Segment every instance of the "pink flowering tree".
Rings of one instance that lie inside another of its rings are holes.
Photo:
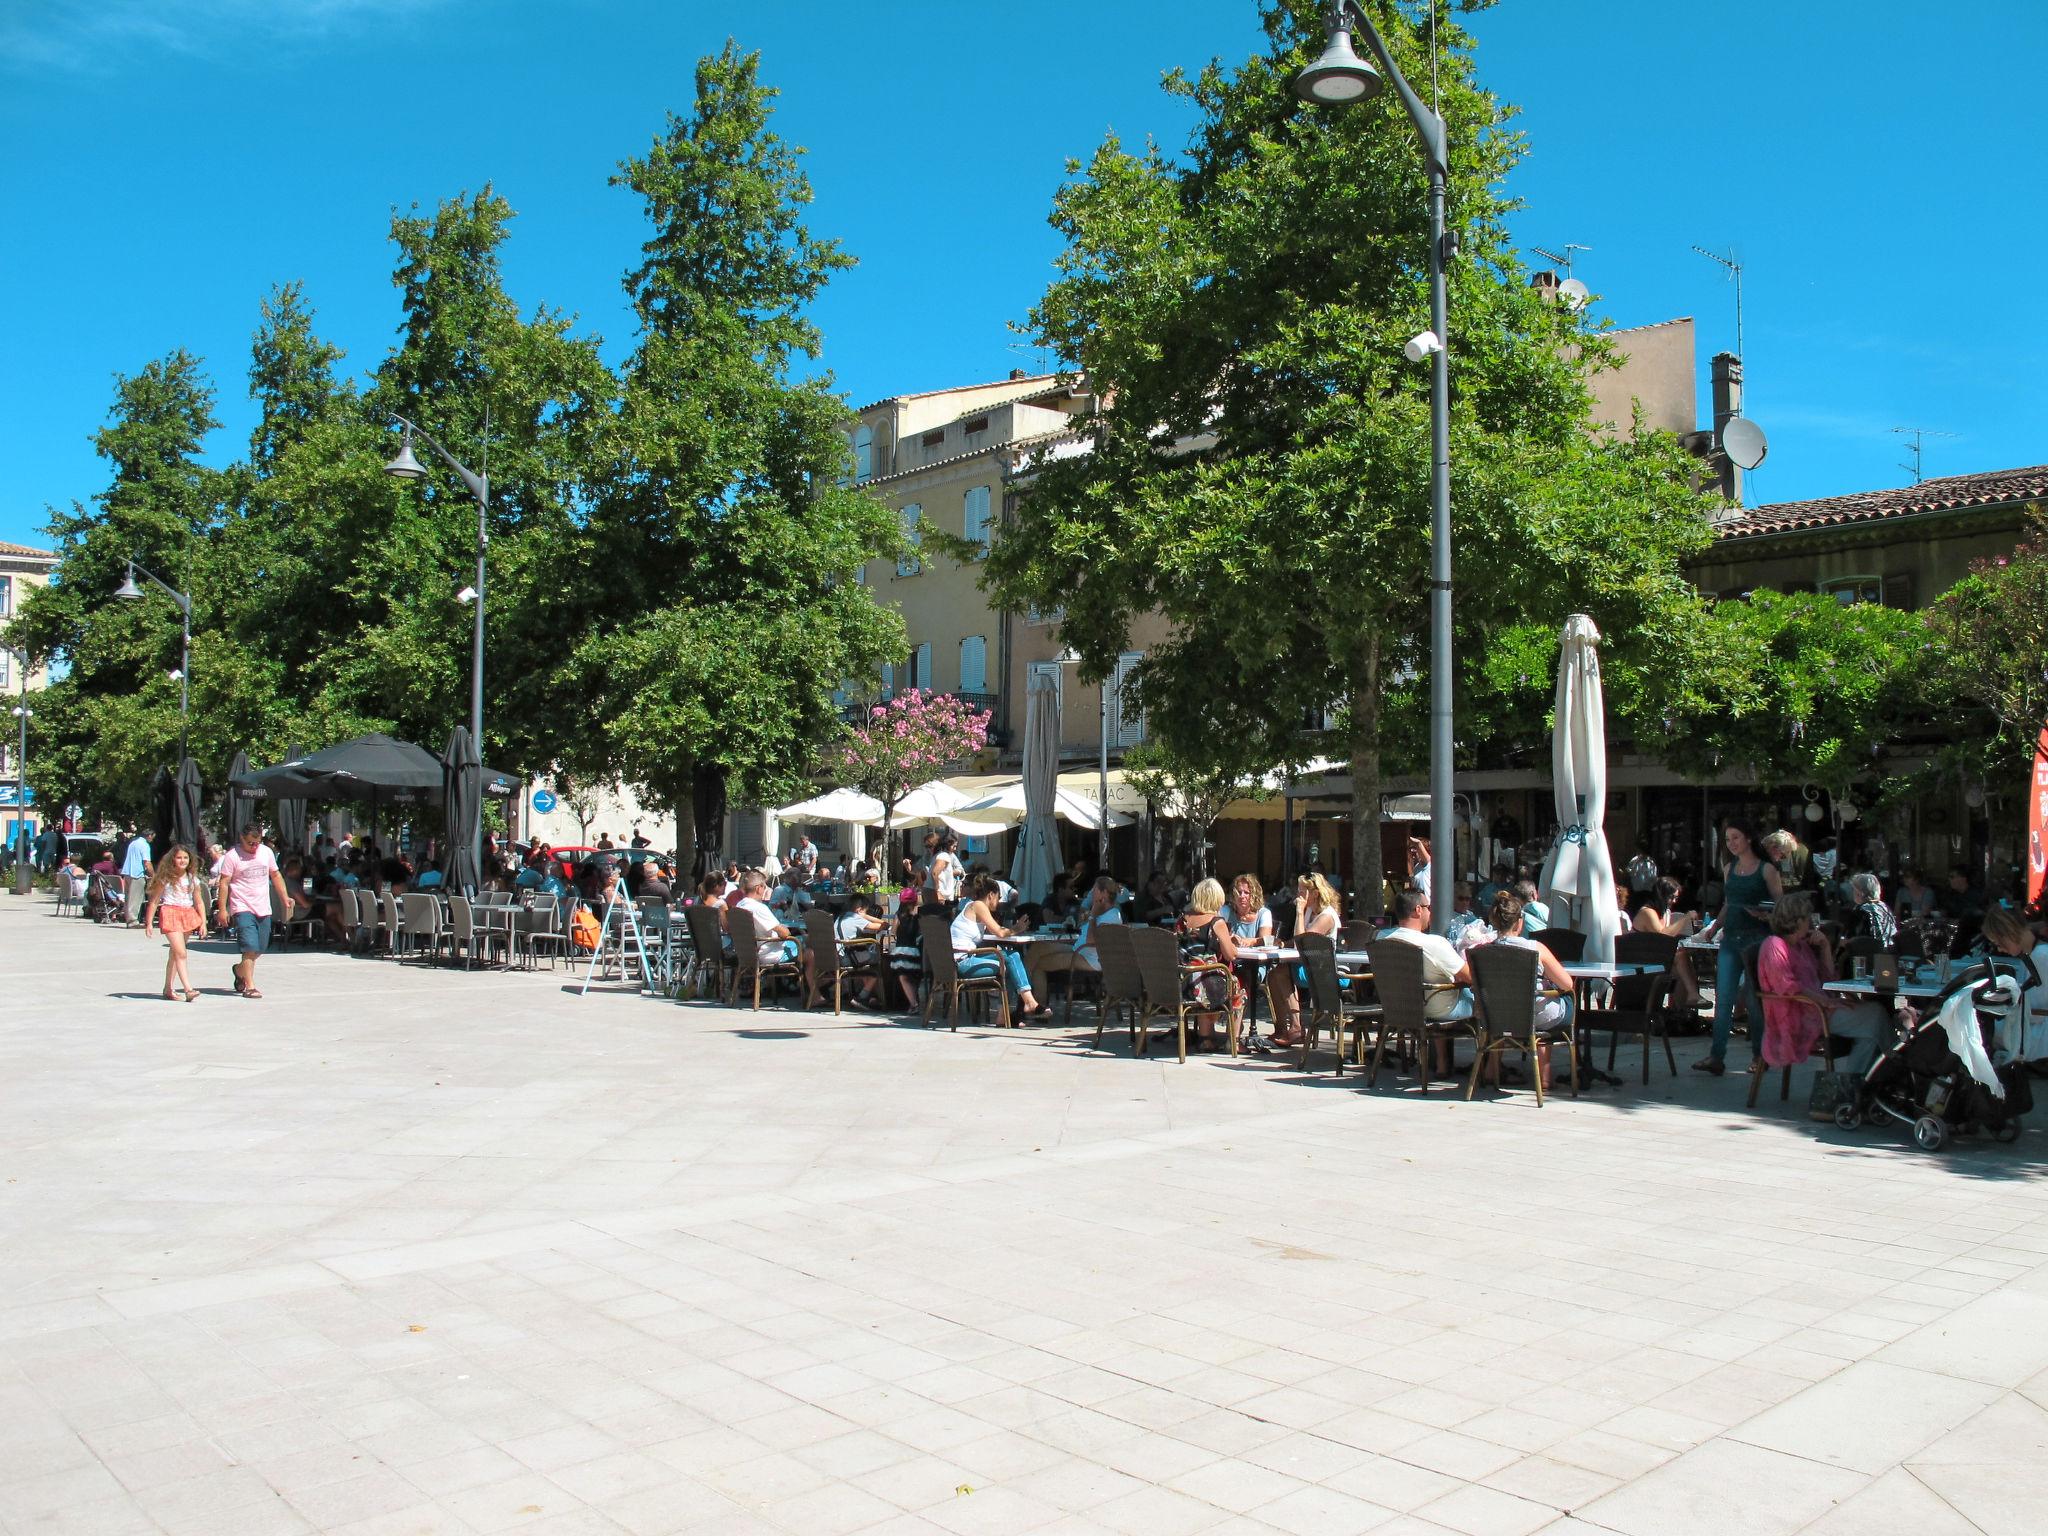
[[[978,752],[987,742],[990,715],[953,696],[911,689],[869,709],[866,722],[851,728],[830,759],[828,768],[840,781],[882,802],[885,810],[885,849],[893,846],[893,819],[897,805],[914,789],[938,776],[944,767]]]

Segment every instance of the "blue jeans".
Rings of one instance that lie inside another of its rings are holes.
[[[1725,1060],[1732,1031],[1734,1009],[1739,996],[1746,1003],[1748,1014],[1748,1037],[1753,1047],[1760,1035],[1760,1009],[1751,989],[1742,957],[1747,941],[1733,936],[1724,936],[1718,952],[1715,990],[1716,994],[1710,1055],[1717,1061]]]
[[[1019,998],[1030,989],[1030,982],[1022,958],[1013,950],[1004,950],[1000,956],[981,954],[958,956],[956,960],[957,973],[963,977],[975,977],[993,975],[997,973],[999,963],[1013,999]]]

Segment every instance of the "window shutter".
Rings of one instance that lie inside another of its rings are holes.
[[[856,429],[853,439],[854,473],[856,482],[864,482],[873,476],[873,431],[864,425]]]
[[[908,546],[898,559],[897,572],[899,576],[917,575],[921,569],[921,561],[915,551],[921,546],[920,524],[922,512],[921,503],[908,503],[901,508],[901,515],[904,537]]]
[[[1130,713],[1126,713],[1127,689],[1129,680],[1144,655],[1139,652],[1127,652],[1119,656],[1112,682],[1109,703],[1109,723],[1113,741],[1122,748],[1141,744],[1145,739],[1145,720],[1132,699]]]
[[[1882,576],[1881,585],[1881,604],[1889,608],[1912,610],[1915,606],[1915,595],[1914,578],[1911,572]]]
[[[913,688],[929,691],[931,686],[932,645],[928,642],[917,645],[912,657],[912,671],[911,684]]]
[[[964,694],[982,694],[987,692],[986,659],[986,639],[982,636],[969,636],[960,641],[959,689]]]
[[[894,668],[892,663],[883,663],[881,669],[881,693],[884,700],[892,699],[895,691],[894,684]]]
[[[963,532],[966,539],[979,545],[985,554],[989,546],[991,532],[989,515],[990,491],[989,486],[975,486],[965,492],[963,504]]]

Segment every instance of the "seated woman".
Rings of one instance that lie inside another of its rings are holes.
[[[1769,917],[1772,932],[1759,949],[1756,965],[1759,994],[1763,1003],[1764,1031],[1759,1054],[1750,1069],[1756,1072],[1805,1062],[1820,1042],[1823,1033],[1854,1038],[1856,1044],[1849,1056],[1836,1062],[1837,1070],[1853,1074],[1865,1071],[1892,1029],[1889,1006],[1874,999],[1853,1003],[1823,990],[1823,982],[1835,979],[1833,957],[1826,939],[1814,925],[1812,897],[1805,891],[1790,890],[1779,897]],[[1793,999],[1811,999],[1812,1007]]]
[[[1322,874],[1313,872],[1299,877],[1296,888],[1295,939],[1312,934],[1336,940],[1342,927],[1340,904],[1336,893]],[[1291,969],[1276,967],[1269,976],[1268,991],[1274,1014],[1274,1046],[1297,1047],[1302,1043],[1298,990],[1307,984],[1306,968],[1298,965]]]
[[[1236,1004],[1234,971],[1239,962],[1238,945],[1228,920],[1222,914],[1224,896],[1221,884],[1212,878],[1204,878],[1191,891],[1188,905],[1177,923],[1183,962],[1217,961],[1221,968],[1183,974],[1182,986],[1195,1018],[1198,1048],[1212,1051],[1218,1048],[1217,1024]]]
[[[1696,932],[1700,924],[1698,911],[1676,911],[1681,889],[1678,882],[1667,875],[1654,881],[1652,901],[1638,908],[1631,922],[1632,931],[1683,940]],[[1693,971],[1689,954],[1681,948],[1676,953],[1673,972],[1678,981],[1678,1007],[1689,1011],[1698,1005],[1702,995]]]
[[[1526,914],[1523,902],[1515,894],[1504,892],[1495,898],[1488,920],[1496,935],[1494,942],[1507,947],[1532,950],[1537,954],[1535,1026],[1539,1033],[1548,1034],[1569,1027],[1575,1006],[1575,981],[1546,946],[1525,933]],[[1549,1082],[1549,1044],[1538,1043],[1536,1068],[1543,1082]],[[1490,1053],[1485,1080],[1497,1086],[1501,1053]],[[1450,1042],[1442,1042],[1442,1046],[1447,1052]]]
[[[1246,873],[1234,878],[1231,887],[1228,920],[1233,938],[1241,945],[1264,947],[1274,944],[1272,914],[1265,904],[1265,894],[1262,884],[1254,874]],[[1236,965],[1236,977],[1249,999],[1241,1044],[1246,1050],[1262,1052],[1267,1048],[1258,1038],[1256,1028],[1256,1000],[1263,988],[1270,966],[1262,961],[1242,960]]]
[[[984,937],[1007,938],[1010,934],[993,916],[997,888],[992,876],[984,874],[967,886],[967,898],[951,925],[951,939],[958,973],[963,977],[1002,975],[1018,1007],[1017,1019],[1042,1019],[1050,1016],[1053,1010],[1037,1001],[1023,959],[1013,950],[1003,950],[1000,955],[976,952]]]
[[[1898,929],[1897,918],[1883,900],[1880,881],[1874,873],[1864,871],[1851,876],[1849,884],[1853,907],[1844,930],[1844,939],[1867,938],[1876,940],[1881,948],[1888,950],[1896,948]]]
[[[2027,988],[2018,1053],[2022,1060],[2037,1061],[2048,1056],[2048,943],[2022,918],[2004,906],[1994,905],[1986,911],[1982,928],[1983,945],[1993,954],[2027,959],[2034,969],[2036,984]]]
[[[877,900],[866,894],[858,894],[833,921],[835,943],[841,964],[863,968],[853,979],[853,990],[849,999],[855,1005],[870,1009],[880,1008],[886,1000],[874,967],[868,963],[877,955],[874,943],[889,925],[878,913]],[[849,942],[857,947],[858,953],[849,953]]]
[[[906,1012],[915,1013],[920,1011],[919,989],[923,972],[920,893],[915,889],[906,889],[900,893],[897,916],[889,948],[888,971],[904,999]]]

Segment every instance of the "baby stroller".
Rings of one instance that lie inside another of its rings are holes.
[[[1958,1132],[1983,1130],[2003,1144],[2018,1139],[2021,1118],[2033,1105],[2025,1062],[2018,1060],[2026,990],[2038,981],[2028,959],[1996,956],[1964,967],[1899,1039],[1875,1058],[1854,1099],[1837,1106],[1834,1119],[1841,1128],[1897,1122],[1910,1128],[1918,1148],[1939,1151]]]
[[[86,889],[84,915],[95,923],[122,923],[125,919],[124,897],[120,879],[107,875],[94,875],[89,878]]]

